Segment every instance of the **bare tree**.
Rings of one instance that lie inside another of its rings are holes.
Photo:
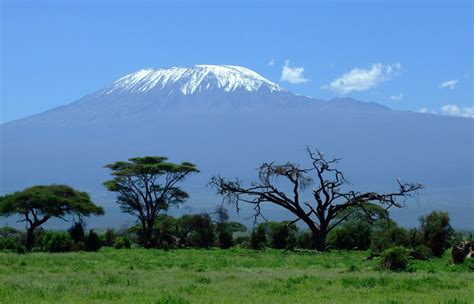
[[[267,203],[277,205],[291,212],[296,218],[287,224],[291,224],[300,221],[304,222],[312,232],[313,242],[313,247],[318,250],[326,250],[326,239],[329,232],[349,217],[354,210],[361,209],[367,212],[370,219],[370,211],[363,207],[368,204],[376,202],[381,204],[387,210],[392,207],[404,207],[407,198],[411,196],[424,187],[420,184],[414,183],[404,183],[398,180],[398,190],[391,193],[381,194],[374,192],[363,193],[354,191],[344,191],[342,187],[349,184],[341,171],[334,167],[340,160],[335,158],[328,161],[320,151],[313,152],[308,147],[307,151],[313,165],[306,169],[302,168],[297,164],[289,162],[282,165],[277,165],[273,163],[263,163],[258,170],[260,181],[251,183],[250,187],[245,187],[238,179],[230,180],[217,175],[211,178],[210,185],[216,189],[218,194],[223,195],[224,201],[234,204],[239,212],[241,202],[253,205],[255,213],[255,222],[259,216],[263,217],[261,209],[263,203]],[[301,192],[310,185],[314,185],[311,192],[314,199],[311,203],[301,198]],[[286,180],[286,188],[280,179]]]

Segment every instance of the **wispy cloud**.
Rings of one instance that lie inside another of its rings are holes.
[[[452,104],[448,104],[441,107],[442,113],[453,116],[472,117],[474,117],[474,106],[470,107],[460,107],[456,105]]]
[[[453,90],[456,86],[458,82],[458,80],[449,80],[442,82],[439,84],[439,88],[443,89],[445,88]]]
[[[423,107],[419,109],[419,112],[422,113],[430,113],[429,109],[425,107]]]
[[[390,99],[396,101],[403,99],[403,93],[398,94],[400,95],[394,95],[390,96]]]
[[[324,89],[328,89],[345,94],[355,91],[366,91],[376,86],[381,82],[389,80],[397,73],[401,70],[401,64],[399,63],[385,65],[380,63],[372,65],[370,69],[355,68],[328,84],[321,87]]]
[[[290,67],[290,64],[288,60],[286,60],[282,70],[281,81],[285,81],[294,84],[304,83],[310,80],[303,77],[304,69],[303,67]]]
[[[275,64],[275,59],[271,59],[268,64],[268,66],[274,66]]]

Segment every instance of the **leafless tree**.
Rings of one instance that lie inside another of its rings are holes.
[[[267,203],[277,205],[291,212],[296,218],[288,224],[303,221],[312,232],[314,248],[321,251],[326,249],[326,239],[329,232],[349,217],[354,210],[361,209],[367,211],[370,219],[370,212],[363,207],[368,204],[379,203],[387,210],[392,207],[403,208],[407,199],[424,187],[419,183],[404,183],[397,179],[398,190],[391,193],[380,194],[376,192],[367,192],[363,193],[350,190],[346,191],[341,188],[349,185],[342,172],[335,167],[340,159],[335,158],[328,161],[319,150],[311,151],[308,147],[307,151],[311,160],[312,166],[306,169],[297,164],[289,162],[285,164],[279,165],[272,163],[264,163],[258,168],[259,180],[246,187],[237,179],[231,180],[218,176],[211,177],[210,185],[216,189],[218,194],[222,195],[225,201],[234,204],[239,212],[239,204],[243,202],[253,205],[255,220],[262,215],[262,204]],[[303,190],[312,185],[312,195],[314,199],[310,202],[301,198]],[[287,183],[282,183],[281,179]]]

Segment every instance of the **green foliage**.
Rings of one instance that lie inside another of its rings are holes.
[[[267,241],[265,227],[263,224],[259,224],[252,232],[250,238],[250,248],[254,249],[255,250],[259,250],[263,249],[266,245]]]
[[[98,251],[101,247],[101,243],[98,235],[92,230],[90,230],[89,233],[85,239],[85,249],[88,251]]]
[[[352,220],[345,223],[340,227],[338,227],[331,231],[328,236],[328,244],[337,249],[355,250],[366,250],[369,248],[371,239],[371,227],[367,221],[360,221]]]
[[[14,228],[10,227],[6,226],[8,227],[0,227],[0,250],[13,250],[11,251],[17,250],[18,246],[23,242],[23,237],[24,237],[22,232]]]
[[[118,236],[115,240],[114,247],[117,249],[130,249],[131,247],[131,243],[128,237],[126,236]]]
[[[104,246],[111,247],[113,247],[117,237],[114,230],[109,228],[109,229],[106,230],[104,236]]]
[[[225,225],[227,223],[221,223],[217,225],[218,238],[218,242],[219,248],[223,249],[227,249],[233,246],[233,237],[232,233],[229,228]]]
[[[433,256],[433,254],[432,250],[428,247],[424,245],[417,245],[412,252],[411,255],[413,257],[420,260],[427,260]]]
[[[140,232],[142,244],[147,248],[155,247],[158,239],[154,234],[155,227],[154,226],[159,214],[168,210],[170,206],[182,204],[188,197],[188,194],[176,185],[190,173],[199,172],[194,164],[187,162],[176,164],[168,162],[166,157],[156,156],[148,156],[144,157],[131,158],[127,161],[121,161],[106,165],[105,167],[111,169],[114,179],[104,182],[104,186],[110,191],[118,193],[117,202],[123,212],[136,216],[140,223],[141,234]]]
[[[389,248],[382,252],[380,260],[380,265],[382,269],[386,269],[396,271],[402,271],[407,269],[409,258],[409,251],[405,247],[399,246],[395,246],[397,247]]]
[[[373,225],[373,230],[371,236],[371,243],[370,248],[372,252],[376,253],[380,253],[389,248],[396,246],[409,246],[409,240],[406,229],[399,227],[396,223],[391,220],[382,220]]]
[[[312,249],[313,247],[313,242],[312,238],[313,236],[311,231],[307,230],[300,234],[298,237],[297,243],[299,248],[308,249]]]
[[[78,191],[66,185],[51,185],[47,186],[34,186],[18,192],[0,197],[0,216],[21,215],[27,224],[26,247],[30,250],[34,244],[34,230],[39,227],[53,217],[63,218],[68,215],[87,216],[92,214],[99,215],[104,214],[104,210],[100,207],[94,204],[87,193]]]
[[[72,250],[74,243],[69,234],[65,232],[48,231],[45,235],[42,242],[41,246],[44,250],[52,253],[63,252],[68,252]]]
[[[268,225],[268,233],[270,240],[270,244],[272,248],[279,249],[292,249],[296,246],[297,234],[298,229],[296,225],[285,222],[269,222]]]
[[[84,242],[85,236],[82,222],[75,222],[68,230],[68,232],[70,236],[75,243]]]
[[[449,215],[445,212],[434,211],[429,214],[425,216],[420,217],[420,228],[422,237],[424,244],[430,248],[436,257],[442,256],[450,241],[453,235],[454,231],[449,222],[450,222]]]

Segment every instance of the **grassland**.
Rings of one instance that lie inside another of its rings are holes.
[[[5,303],[219,303],[458,303],[474,303],[474,274],[465,266],[449,266],[447,256],[429,261],[412,261],[409,272],[394,273],[376,270],[377,260],[364,261],[365,252],[300,253],[269,250],[258,252],[242,249],[220,250],[196,250],[192,249],[167,251],[138,249],[122,250],[104,248],[98,253],[79,252],[58,254],[34,253],[20,255],[12,253],[0,253],[0,302]]]

